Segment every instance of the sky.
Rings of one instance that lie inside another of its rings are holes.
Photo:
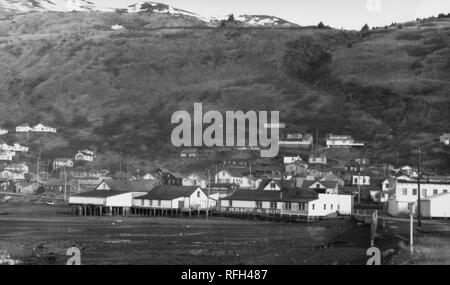
[[[172,6],[205,16],[214,17],[222,17],[231,13],[236,15],[247,14],[260,14],[276,16],[301,25],[317,25],[320,21],[335,28],[354,29],[360,29],[366,22],[370,27],[388,25],[394,22],[404,22],[418,18],[428,17],[442,13],[450,13],[450,0],[158,0],[154,0],[158,2],[168,4]],[[124,7],[133,4],[143,2],[142,0],[90,0],[97,4],[107,7]]]

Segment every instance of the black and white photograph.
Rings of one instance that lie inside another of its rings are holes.
[[[290,267],[294,277],[299,265],[402,265],[450,265],[450,0],[157,0],[0,0],[0,265],[138,265],[177,266],[165,278],[211,282],[241,280],[275,280],[274,265]]]

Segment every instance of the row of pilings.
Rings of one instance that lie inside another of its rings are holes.
[[[205,209],[182,209],[160,208],[128,207],[113,207],[93,205],[70,205],[70,214],[80,216],[137,216],[160,217],[200,217],[205,218],[207,214]],[[301,222],[311,222],[321,219],[318,217],[300,215],[273,213],[241,212],[213,210],[208,211],[208,217],[222,217],[275,222],[286,222],[290,223]]]

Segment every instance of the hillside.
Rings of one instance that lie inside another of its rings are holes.
[[[43,12],[4,16],[0,21],[0,123],[9,128],[24,122],[33,123],[42,121],[58,128],[57,139],[34,137],[28,143],[33,146],[42,146],[44,156],[53,157],[87,146],[94,146],[99,150],[101,163],[114,164],[120,155],[132,163],[149,160],[156,164],[170,164],[178,154],[170,144],[170,116],[179,109],[192,110],[194,102],[203,102],[204,108],[218,110],[280,110],[283,122],[291,123],[312,132],[318,129],[321,137],[328,133],[348,133],[371,144],[367,151],[374,160],[407,163],[413,162],[411,145],[430,141],[450,129],[450,99],[448,95],[450,66],[449,45],[450,19],[432,19],[407,25],[402,28],[392,27],[373,30],[366,34],[338,30],[294,27],[285,28],[217,27],[192,16],[155,13],[114,13],[88,12]],[[436,146],[426,159],[430,168],[441,167],[450,170],[449,150]],[[13,136],[7,139],[23,141],[27,138]],[[110,28],[115,25],[123,26],[118,31]]]

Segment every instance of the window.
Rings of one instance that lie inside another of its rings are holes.
[[[158,205],[160,208],[161,204],[161,200],[158,200]]]
[[[262,207],[262,202],[258,201],[256,203],[256,207],[257,209],[261,209]]]
[[[332,211],[333,209],[333,204],[330,205],[331,209]]]
[[[144,200],[143,199],[139,200],[141,201],[141,206],[144,206]]]
[[[200,191],[197,191],[197,197],[200,198]]]
[[[303,203],[299,203],[299,211],[305,211],[305,204]]]
[[[445,188],[445,190],[443,190],[443,193],[447,193],[448,192]]]
[[[277,202],[271,202],[270,204],[270,208],[275,209],[277,208]]]
[[[233,207],[233,201],[231,199],[229,202],[229,206],[232,207]]]
[[[324,204],[324,210],[326,210],[326,204]]]
[[[315,208],[315,204],[312,204],[312,210],[316,209]]]
[[[438,194],[438,190],[436,189],[433,190],[433,195],[437,195]]]
[[[403,189],[402,190],[402,195],[407,195],[407,189],[405,188]]]
[[[423,197],[427,197],[427,193],[426,189],[423,189],[422,191],[422,195]]]
[[[291,210],[291,202],[286,202],[285,206],[286,210]]]
[[[417,195],[417,189],[413,189],[412,193],[413,191],[413,195]]]
[[[271,182],[270,184],[270,188],[273,189],[277,188],[276,187],[276,183],[275,182]]]

